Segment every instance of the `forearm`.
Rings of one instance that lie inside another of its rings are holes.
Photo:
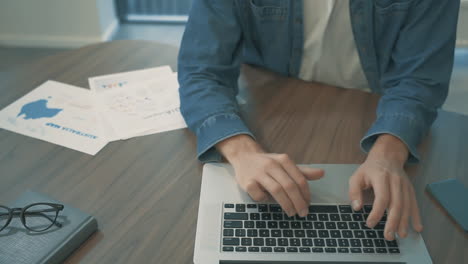
[[[226,139],[216,144],[217,149],[225,158],[230,164],[234,163],[238,160],[240,156],[246,153],[262,153],[264,152],[260,145],[251,137],[247,135],[241,134],[243,135],[237,135]]]
[[[396,162],[399,165],[403,166],[408,158],[409,152],[408,148],[405,143],[398,138],[390,134],[381,134],[377,139],[374,144],[368,155],[368,158],[375,158],[382,159],[382,158],[392,162]]]

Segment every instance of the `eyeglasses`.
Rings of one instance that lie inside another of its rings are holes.
[[[47,230],[53,226],[62,227],[62,224],[56,221],[59,213],[61,211],[64,209],[64,205],[51,203],[34,203],[22,208],[11,208],[1,205],[0,206],[0,232],[4,229],[9,225],[11,221],[14,216],[19,216],[21,221],[25,228],[31,231],[36,232],[41,232]]]

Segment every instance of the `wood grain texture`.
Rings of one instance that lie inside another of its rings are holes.
[[[0,202],[10,201],[27,189],[42,192],[94,215],[98,220],[100,230],[68,259],[66,263],[192,263],[202,166],[196,159],[195,137],[186,129],[174,131],[110,143],[94,157],[38,140],[0,130]],[[285,78],[251,66],[243,66],[240,95],[248,102],[242,108],[245,118],[260,142],[270,151],[287,153],[298,163],[359,163],[366,159],[359,146],[359,141],[374,119],[378,95]],[[467,238],[424,191],[426,183],[452,177],[460,178],[467,186],[468,166],[466,162],[468,143],[462,141],[468,133],[468,117],[442,111],[422,149],[425,158],[421,165],[409,168],[421,207],[425,229],[423,235],[434,263],[460,263],[467,259]],[[140,41],[118,41],[90,46],[52,56],[7,73],[0,81],[0,108],[4,107],[49,79],[87,87],[87,77],[170,64],[175,71],[177,50],[173,47]]]

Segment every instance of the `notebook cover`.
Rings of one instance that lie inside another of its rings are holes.
[[[61,263],[90,236],[97,230],[97,222],[95,218],[81,211],[64,203],[64,208],[59,214],[57,219],[62,225],[61,229],[55,226],[43,232],[30,232],[23,226],[19,217],[14,217],[9,226],[0,232],[0,264],[9,264],[13,263],[22,264],[33,264],[46,263],[48,264]],[[15,202],[9,204],[1,203],[11,208],[16,207],[23,207],[29,204],[40,202],[62,203],[44,195],[35,192],[27,191],[20,196]]]
[[[459,181],[455,179],[449,179],[438,182],[432,183],[427,185],[427,189],[432,195],[442,206],[453,219],[463,228],[465,232],[468,232],[468,212],[467,208],[468,200],[468,189]]]

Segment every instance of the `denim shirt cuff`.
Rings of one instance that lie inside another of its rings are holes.
[[[409,151],[409,155],[407,163],[418,163],[420,159],[420,156],[417,150],[417,146],[422,138],[424,131],[420,124],[414,119],[410,117],[402,115],[393,115],[389,116],[382,116],[377,119],[361,141],[361,148],[364,152],[368,153],[380,134],[390,134],[400,139],[407,147]]]
[[[199,160],[204,163],[209,162],[218,162],[222,161],[222,155],[218,152],[214,146],[219,142],[227,138],[240,134],[244,134],[254,137],[240,117],[234,113],[225,113],[223,114],[218,114],[207,118],[197,130],[197,137],[198,141],[197,148],[197,155]]]

